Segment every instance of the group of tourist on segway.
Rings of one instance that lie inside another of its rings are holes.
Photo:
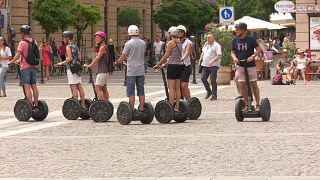
[[[164,85],[166,95],[165,99],[158,102],[154,109],[150,102],[146,102],[144,89],[145,81],[144,54],[146,45],[144,41],[139,38],[139,28],[135,25],[128,26],[128,33],[130,40],[125,43],[122,55],[115,63],[122,64],[126,59],[127,67],[126,92],[130,102],[121,102],[118,107],[116,113],[119,124],[127,125],[132,121],[139,121],[143,124],[150,124],[155,116],[158,122],[163,123],[168,123],[173,120],[177,122],[184,122],[188,119],[195,120],[199,118],[201,114],[202,108],[200,100],[195,97],[191,97],[190,90],[188,86],[191,69],[190,62],[191,42],[186,36],[187,29],[182,25],[170,27],[168,31],[169,40],[166,45],[166,50],[164,55],[154,68],[160,68]],[[95,96],[93,99],[86,99],[81,80],[80,72],[82,68],[80,61],[80,54],[79,49],[73,39],[74,34],[70,31],[64,31],[62,35],[64,43],[67,45],[66,50],[66,60],[58,63],[58,66],[67,65],[67,77],[71,92],[71,98],[66,99],[63,104],[62,111],[64,117],[69,120],[75,120],[79,118],[86,119],[91,119],[96,122],[103,122],[107,121],[112,117],[114,110],[113,104],[109,100],[109,95],[107,87],[107,82],[113,71],[114,64],[109,55],[108,49],[104,43],[107,38],[106,33],[99,31],[95,33],[96,55],[90,64],[84,64],[83,67],[88,68],[92,80],[92,69],[96,67],[97,76],[95,82],[92,82],[92,86]],[[262,117],[263,122],[270,119],[271,108],[268,98],[262,99],[261,103],[254,62],[255,57],[261,50],[254,39],[246,34],[247,26],[244,22],[236,24],[236,36],[233,41],[232,50],[231,54],[237,70],[236,75],[241,85],[243,98],[237,100],[235,108],[235,115],[237,120],[242,122],[244,118]],[[36,67],[39,63],[39,52],[35,40],[30,37],[31,31],[31,27],[27,25],[22,25],[20,29],[22,39],[18,46],[16,55],[9,63],[16,63],[20,64],[20,69],[19,73],[23,86],[24,98],[17,101],[14,108],[15,117],[20,121],[28,121],[31,117],[36,121],[42,121],[48,116],[48,106],[44,100],[39,100],[39,94],[36,83]],[[135,87],[137,87],[137,95],[139,99],[139,106],[135,109]],[[256,108],[252,104],[253,98],[252,93],[252,89],[256,102]]]
[[[129,102],[121,102],[118,107],[117,112],[117,118],[119,123],[124,125],[129,124],[132,120],[137,120],[144,124],[148,124],[152,122],[154,117],[161,123],[168,123],[172,120],[179,122],[183,122],[188,119],[197,119],[200,117],[202,108],[199,99],[190,97],[190,91],[184,89],[184,96],[188,102],[180,100],[180,96],[170,96],[167,94],[166,102],[180,102],[176,108],[173,103],[166,103],[171,106],[162,108],[161,103],[158,103],[155,112],[151,102],[145,102],[145,94],[144,89],[145,79],[144,60],[145,42],[139,39],[139,30],[137,26],[131,25],[128,29],[129,41],[125,43],[123,53],[116,63],[121,64],[125,59],[127,63],[127,95]],[[110,58],[108,50],[104,42],[107,38],[106,33],[99,31],[95,33],[96,55],[90,64],[84,64],[83,67],[88,68],[91,80],[92,78],[92,68],[96,67],[97,76],[95,81],[92,85],[95,96],[93,99],[85,98],[85,93],[81,84],[82,82],[80,73],[82,69],[80,62],[80,54],[79,49],[73,40],[74,34],[70,31],[64,31],[62,35],[64,43],[66,44],[66,59],[56,64],[59,66],[66,65],[67,69],[67,77],[71,92],[71,97],[65,100],[62,107],[62,112],[64,117],[69,120],[84,119],[91,119],[96,122],[103,122],[107,121],[112,117],[114,110],[113,104],[109,100],[109,95],[107,87],[108,78],[112,74],[114,65]],[[23,86],[24,98],[17,101],[14,107],[14,113],[16,118],[20,121],[28,121],[31,117],[36,121],[42,121],[48,116],[48,106],[44,100],[39,100],[39,94],[36,83],[37,67],[40,57],[36,41],[30,37],[31,31],[31,27],[27,25],[20,26],[20,32],[22,39],[19,44],[16,55],[8,64],[15,63],[20,65],[20,76]],[[185,53],[185,55],[179,55],[185,57],[186,62],[190,61],[190,50],[188,46],[184,46],[189,50],[179,50],[179,54]],[[137,87],[137,94],[139,98],[139,105],[137,109],[135,107],[135,87]],[[168,32],[175,38],[177,38],[177,30]],[[186,74],[186,79],[184,84],[188,84],[190,74]],[[166,92],[168,92],[165,75],[163,74]],[[163,114],[167,114],[170,119],[163,120]],[[171,94],[172,83],[169,79],[169,89]],[[186,30],[184,26],[180,26],[185,34]],[[184,65],[189,67],[190,63]],[[169,53],[165,56],[169,57]]]

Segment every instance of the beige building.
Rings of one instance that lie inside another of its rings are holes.
[[[88,27],[84,33],[84,37],[87,41],[87,47],[92,47],[94,38],[93,35],[96,31],[101,30],[103,31],[107,29],[108,31],[108,37],[114,39],[115,45],[121,46],[127,38],[127,27],[119,27],[117,24],[117,14],[121,8],[128,7],[134,7],[138,9],[142,18],[142,22],[140,27],[140,37],[146,37],[151,39],[151,0],[78,0],[83,3],[92,6],[97,6],[100,8],[102,20],[96,25],[91,27]],[[5,27],[1,29],[1,36],[8,37],[9,28],[13,28],[16,33],[17,33],[16,40],[20,40],[19,31],[19,27],[24,24],[30,24],[32,28],[32,32],[34,37],[40,42],[45,36],[41,28],[36,21],[32,19],[32,0],[0,0],[0,4],[1,14],[5,14]],[[155,13],[160,6],[160,0],[153,0],[153,9]],[[61,41],[61,32],[50,35],[57,41]],[[154,22],[153,31],[153,37],[160,33],[160,31]],[[104,7],[107,2],[107,8]],[[108,26],[104,27],[106,23]]]
[[[306,49],[310,49],[314,52],[319,51],[320,53],[320,0],[296,0],[296,47],[299,48]]]

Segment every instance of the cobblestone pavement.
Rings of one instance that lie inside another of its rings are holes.
[[[190,120],[184,123],[159,124],[155,119],[151,125],[143,125],[139,122],[134,122],[126,126],[120,125],[114,115],[108,123],[95,123],[90,120],[69,121],[63,118],[61,109],[64,99],[68,98],[70,94],[65,77],[56,77],[45,84],[39,86],[41,97],[47,101],[50,111],[48,118],[42,122],[19,122],[15,119],[12,111],[15,101],[22,97],[22,92],[13,76],[8,76],[8,97],[0,99],[0,178],[9,179],[31,179],[35,178],[56,179],[142,179],[160,179],[195,179],[232,180],[236,179],[265,180],[320,180],[320,131],[319,111],[320,98],[319,91],[320,81],[313,81],[306,85],[299,81],[296,86],[272,86],[269,81],[259,81],[262,96],[270,99],[272,107],[272,114],[270,122],[263,122],[259,119],[247,119],[241,123],[236,121],[234,114],[234,107],[236,92],[234,85],[218,87],[218,101],[203,100],[205,92],[198,78],[198,84],[190,84],[192,94],[200,98],[203,108],[203,112],[199,120]],[[151,69],[147,75],[146,87],[147,99],[154,105],[165,96],[160,73],[153,73]],[[117,72],[110,79],[109,88],[111,99],[116,109],[120,101],[126,100],[122,72]],[[86,93],[90,97],[94,96],[90,84],[84,83]],[[84,76],[84,82],[88,82],[88,77]]]

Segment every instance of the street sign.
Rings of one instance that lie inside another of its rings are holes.
[[[222,7],[221,9],[220,7],[219,14],[219,19],[220,25],[229,25],[233,23],[234,21],[234,8],[232,7]]]

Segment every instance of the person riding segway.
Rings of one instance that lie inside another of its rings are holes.
[[[81,84],[82,83],[80,74],[81,70],[80,59],[80,53],[79,49],[73,39],[74,34],[70,31],[64,31],[62,37],[63,35],[63,40],[67,46],[66,49],[66,60],[58,63],[58,66],[67,65],[67,74],[68,82],[70,86],[72,97],[65,100],[62,108],[62,112],[65,118],[69,120],[75,120],[80,117],[83,119],[90,119],[90,116],[88,110],[92,102],[92,99],[85,99],[85,94],[83,88]],[[80,94],[80,103],[78,98]]]
[[[109,95],[107,87],[107,83],[109,76],[113,71],[113,62],[110,57],[107,47],[104,42],[107,37],[105,33],[101,31],[97,31],[95,34],[96,50],[96,56],[92,63],[83,65],[84,67],[88,67],[90,72],[90,78],[92,79],[92,68],[97,66],[97,75],[95,85],[92,80],[92,86],[95,94],[95,97],[92,104],[90,105],[89,112],[91,119],[96,122],[103,122],[107,121],[111,118],[113,114],[114,108],[112,104],[109,100]]]
[[[185,67],[182,69],[181,74],[180,82],[181,88],[181,99],[185,99],[187,102],[189,106],[190,111],[188,115],[188,119],[195,120],[199,118],[201,114],[202,108],[202,106],[200,100],[196,97],[191,97],[191,95],[189,87],[189,79],[192,72],[191,61],[192,42],[188,39],[186,35],[187,31],[186,27],[182,25],[178,25],[180,26],[177,26],[178,32],[179,42],[182,46],[181,55],[181,59],[182,63]]]
[[[158,122],[163,123],[168,123],[172,120],[175,120],[177,122],[184,122],[188,118],[189,110],[189,106],[186,101],[180,100],[181,94],[180,87],[181,71],[186,67],[181,60],[181,44],[178,44],[179,40],[178,39],[178,28],[173,26],[174,27],[170,27],[168,31],[170,40],[167,44],[166,52],[162,58],[157,64],[154,68],[159,68],[168,61],[167,70],[167,79],[166,77],[163,68],[161,68],[164,85],[167,98],[168,99],[160,101],[156,104],[155,111],[155,116]]]
[[[134,120],[138,120],[144,124],[150,124],[153,120],[154,115],[154,111],[153,107],[150,102],[145,103],[145,94],[144,89],[145,75],[144,56],[146,44],[143,40],[139,39],[139,28],[135,25],[130,25],[128,28],[128,34],[131,38],[127,43],[126,41],[121,57],[117,61],[118,64],[122,64],[125,59],[127,59],[127,66],[126,73],[127,71],[126,81],[127,95],[129,98],[129,103],[125,102],[121,102],[118,107],[117,112],[117,118],[119,123],[123,125],[127,125]],[[135,103],[135,85],[137,88],[137,94],[139,97],[139,105],[137,110],[134,106]]]
[[[247,24],[241,22],[235,25],[236,31],[236,36],[233,40],[231,56],[232,56],[233,60],[237,65],[238,77],[238,81],[241,83],[243,100],[242,98],[237,99],[235,107],[235,116],[238,121],[242,121],[246,118],[252,118],[261,117],[263,121],[269,121],[271,112],[270,102],[267,98],[263,98],[260,105],[260,94],[257,82],[257,76],[256,69],[255,58],[261,51],[255,39],[247,35]],[[252,104],[253,98],[252,94],[252,90],[255,97],[256,103],[256,108]],[[254,52],[255,48],[257,50]]]
[[[22,39],[18,45],[17,52],[15,56],[12,60],[8,62],[9,64],[14,63],[20,60],[20,69],[18,70],[20,77],[22,81],[22,85],[25,98],[17,101],[14,107],[14,114],[18,121],[28,121],[32,117],[36,121],[42,121],[47,117],[48,113],[48,106],[44,100],[39,100],[39,92],[36,83],[37,69],[36,67],[39,63],[40,58],[38,48],[36,44],[35,40],[30,37],[31,31],[31,27],[27,25],[20,26],[20,32]]]

